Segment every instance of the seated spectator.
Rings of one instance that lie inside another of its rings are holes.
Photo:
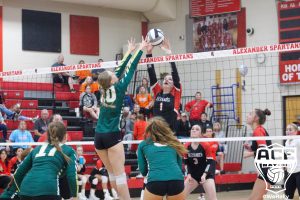
[[[176,134],[177,138],[181,139],[182,138],[186,138],[190,137],[190,131],[191,127],[189,122],[187,118],[187,114],[186,113],[182,113],[181,115],[181,119],[178,120],[177,125]]]
[[[21,164],[22,160],[22,158],[23,148],[19,147],[20,148],[15,149],[15,153],[16,157],[15,155],[14,157],[10,159],[10,163],[8,164],[10,164],[11,174],[15,174],[14,173],[17,169],[20,164]]]
[[[29,121],[33,121],[33,122],[37,120],[38,116],[34,117],[35,118],[28,117],[21,115],[21,107],[20,103],[19,103],[15,104],[15,105],[10,108],[12,109],[7,109],[5,105],[4,104],[0,104],[0,112],[2,112],[6,115],[6,119],[14,120]]]
[[[92,77],[91,76],[87,76],[89,77],[86,77],[85,81],[81,84],[80,89],[81,94],[83,92],[85,92],[86,88],[86,86],[90,86],[91,90],[91,93],[95,93],[95,92],[99,91],[99,86],[98,82],[93,81]]]
[[[44,109],[41,112],[41,116],[36,122],[35,120],[34,127],[34,141],[37,142],[41,135],[45,133],[47,130],[49,122],[49,114],[48,110]]]
[[[133,103],[131,97],[128,93],[128,91],[126,91],[125,94],[123,102],[123,106],[125,107],[129,107],[130,111],[134,110],[133,109]]]
[[[140,86],[140,88],[139,92],[136,96],[135,101],[140,107],[140,112],[149,118],[150,110],[153,105],[152,98],[150,94],[149,94],[144,86]]]
[[[55,114],[53,115],[52,115],[49,121],[49,123],[54,122],[59,122],[64,123],[61,115],[59,114]],[[48,136],[46,131],[39,139],[38,142],[44,142],[48,140]],[[68,134],[67,132],[66,135],[66,141],[71,141],[71,139],[69,135]]]
[[[76,76],[78,76],[78,80],[79,84],[82,84],[89,75],[91,77],[92,75],[90,70],[79,70],[77,71],[76,72]],[[84,60],[80,60],[79,63],[80,64],[85,64],[85,61]]]
[[[100,111],[98,107],[97,106],[97,101],[96,96],[92,93],[91,92],[91,88],[90,86],[86,86],[86,88],[85,92],[81,93],[80,98],[79,105],[81,109],[82,107],[83,112],[87,112],[93,119],[98,120],[99,113]]]
[[[53,82],[56,83],[68,84],[70,89],[70,92],[75,93],[76,91],[73,86],[73,76],[71,75],[67,72],[62,72],[60,73],[53,73]],[[53,64],[52,67],[65,66],[64,61],[64,57],[63,55],[59,55],[56,63]]]
[[[224,171],[224,157],[227,152],[227,147],[226,142],[219,142],[219,147],[217,153],[217,162],[219,163],[220,167],[220,173],[222,174],[226,173]],[[225,135],[221,128],[221,124],[219,122],[215,122],[213,125],[213,131],[215,135],[215,138],[225,138]]]
[[[201,115],[201,119],[199,123],[198,121],[198,126],[199,124],[203,133],[207,132],[206,131],[207,126],[208,127],[212,127],[213,126],[211,122],[212,121],[207,120],[207,113],[203,112]]]
[[[130,115],[130,119],[127,119],[126,121],[125,130],[125,134],[123,138],[123,141],[132,141],[133,139],[134,124],[136,120],[136,114],[134,113]],[[131,146],[133,145],[129,144],[128,144],[126,149],[129,151],[131,150]]]
[[[31,134],[27,129],[27,125],[25,121],[20,121],[18,129],[17,129],[13,131],[12,132],[9,138],[9,141],[12,142],[34,142],[34,141]],[[19,148],[20,147],[24,149],[31,147],[28,145],[24,145],[20,146],[13,146],[13,149]]]
[[[88,177],[88,176],[84,174],[84,173],[86,169],[86,161],[83,155],[83,147],[81,146],[77,146],[76,151],[77,156],[76,161],[77,170],[78,184],[79,188],[78,193],[78,197],[80,200],[87,199],[85,195],[85,189]]]
[[[6,189],[13,178],[9,175],[11,175],[11,171],[9,161],[7,157],[7,153],[5,149],[1,149],[0,152],[0,188],[2,189]]]
[[[201,119],[201,115],[204,111],[205,113],[205,108],[210,107],[212,104],[210,102],[201,99],[201,92],[196,92],[195,97],[195,99],[189,102],[185,105],[185,110],[190,113],[189,116],[189,118],[191,125],[192,126],[196,124],[199,124],[199,122]]]
[[[7,126],[5,122],[1,112],[0,113],[0,131],[2,131],[3,139],[5,142],[7,139]]]
[[[105,71],[105,69],[99,68],[97,69],[92,69],[91,71],[93,80],[96,81],[98,80],[98,76],[101,72]],[[99,60],[98,58],[98,63],[102,63],[103,61],[104,60],[100,58]]]
[[[96,166],[91,172],[89,179],[91,186],[89,199],[93,200],[100,199],[96,197],[95,193],[98,182],[101,181],[104,194],[104,199],[110,200],[114,199],[118,199],[118,195],[115,189],[116,188],[116,184],[112,184],[112,181],[111,184],[113,198],[111,196],[108,189],[108,173],[103,164],[101,160],[98,160],[96,164]]]
[[[141,113],[140,106],[138,104],[134,104],[133,113],[135,113],[137,115]]]
[[[134,124],[134,130],[133,132],[134,140],[144,140],[145,131],[147,126],[147,122],[146,122],[143,114],[138,114],[137,117],[137,119],[135,123]],[[132,145],[132,150],[135,151],[137,150],[137,145]]]
[[[146,89],[147,93],[149,93],[150,95],[151,89],[150,88],[148,79],[144,77],[142,80],[142,84],[138,87],[136,89],[135,95],[137,95],[140,91],[140,87],[144,87]]]

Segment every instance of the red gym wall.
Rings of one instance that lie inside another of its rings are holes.
[[[4,7],[0,6],[0,72],[4,71],[3,70],[3,28],[2,24],[3,18],[3,8]]]
[[[71,54],[92,55],[99,55],[99,19],[98,17],[78,16],[74,15],[70,15],[70,50]]]

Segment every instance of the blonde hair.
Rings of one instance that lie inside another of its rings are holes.
[[[98,82],[102,89],[104,89],[106,91],[107,89],[111,87],[111,82],[112,78],[110,74],[106,71],[102,72],[98,75]]]
[[[187,152],[183,144],[181,144],[175,136],[171,129],[170,130],[169,125],[163,118],[159,117],[155,117],[151,119],[150,119],[146,128],[145,133],[146,133],[148,138],[152,139],[153,142],[157,142],[164,145],[167,145],[175,149],[178,154],[182,156]]]
[[[64,159],[68,162],[70,161],[70,158],[66,155],[64,154],[60,145],[60,143],[64,141],[66,134],[66,128],[62,122],[53,122],[49,124],[47,133],[48,135],[48,140],[49,144],[52,144],[57,150],[59,152],[63,155]]]
[[[292,123],[291,123],[287,125],[287,127],[290,126],[296,131],[298,131],[298,126],[296,124]]]

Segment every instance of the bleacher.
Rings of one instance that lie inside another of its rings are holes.
[[[65,85],[46,83],[1,82],[0,88],[3,93],[5,100],[5,104],[8,108],[17,103],[21,103],[22,115],[30,117],[40,116],[41,109],[47,109],[51,115],[55,113],[61,114],[67,127],[68,134],[72,141],[91,141],[93,138],[84,134],[81,125],[80,127],[81,117],[76,117],[75,108],[79,107],[79,92],[73,93],[69,92],[69,88]],[[238,185],[241,190],[245,184],[245,188],[251,188],[256,178],[256,174],[242,174],[238,173],[241,169],[241,163],[225,163],[224,170],[230,174],[218,175],[216,177],[217,190],[228,190],[231,188],[235,188],[234,185]],[[143,186],[143,179],[136,178],[139,172],[137,170],[137,159],[135,153],[126,152],[126,160],[125,165],[126,173],[129,177],[128,184],[132,195],[136,195]],[[95,152],[93,145],[84,145],[84,156],[87,162],[87,169],[86,173],[90,173],[94,166],[98,157]],[[18,121],[6,120],[8,128],[8,137],[12,130],[18,129]],[[33,122],[27,122],[27,129],[33,134]],[[79,85],[73,85],[77,92],[79,89]],[[1,132],[0,137],[3,137]]]

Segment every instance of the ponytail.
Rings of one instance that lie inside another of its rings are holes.
[[[62,154],[65,160],[65,161],[69,162],[70,160],[70,158],[65,154],[64,154],[60,145],[64,140],[66,135],[66,128],[62,122],[53,122],[49,124],[48,131],[48,140],[49,144],[52,144],[57,150],[59,152]]]

